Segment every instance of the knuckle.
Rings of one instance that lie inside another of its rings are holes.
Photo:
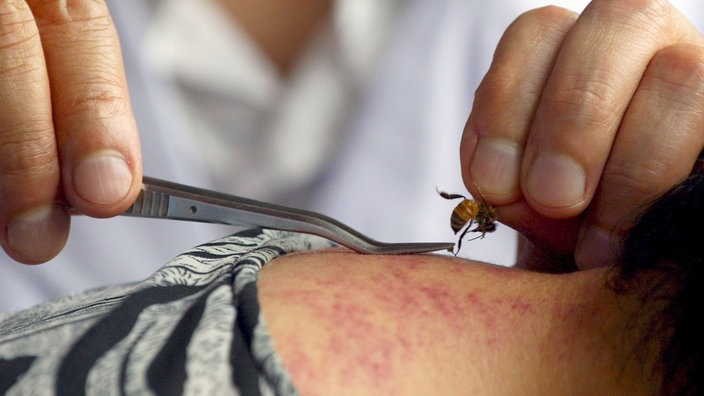
[[[25,131],[3,136],[3,141],[0,147],[0,155],[2,159],[0,162],[0,173],[3,177],[38,179],[58,171],[58,167],[56,145],[53,135],[44,130],[31,132]]]
[[[30,133],[26,132],[3,136],[3,141],[0,148],[0,198],[2,215],[6,216],[16,212],[22,211],[53,199],[59,181],[59,167],[53,135],[41,130],[41,133]]]
[[[630,201],[634,199],[638,199],[646,201],[651,199],[664,191],[668,187],[668,183],[672,177],[677,177],[671,174],[670,164],[656,159],[643,162],[627,161],[616,164],[612,164],[605,169],[604,174],[604,179],[606,184],[613,187],[607,190],[620,195],[614,199],[624,201]]]
[[[24,2],[20,1],[24,6],[14,1],[1,1],[0,6],[0,80],[1,84],[0,99],[6,104],[16,102],[18,97],[22,97],[22,94],[36,90],[36,84],[41,82],[45,75],[44,59],[38,30],[31,13]]]
[[[30,10],[14,1],[2,1],[0,4],[0,51],[2,51],[2,56],[0,59],[0,64],[5,64],[9,58],[15,61],[21,60],[20,54],[12,56],[13,51],[25,52],[30,47],[29,43],[38,37],[38,31]],[[21,0],[19,3],[25,3]]]
[[[45,66],[43,62],[43,55],[40,47],[29,44],[35,37],[28,37],[25,39],[14,43],[8,46],[0,47],[1,54],[0,67],[0,76],[6,84],[12,84],[13,81],[22,82],[12,87],[13,93],[36,89],[31,85],[23,85],[30,81],[37,83],[44,77],[45,70]]]
[[[12,24],[29,19],[32,19],[31,12],[27,6],[26,2],[22,0],[6,0],[1,2],[0,3],[0,21],[4,23],[0,24],[0,29],[4,28],[3,24]]]
[[[696,45],[678,44],[666,48],[655,54],[648,68],[647,77],[663,81],[669,85],[673,85],[679,91],[689,91],[701,95],[704,88],[704,48]]]
[[[98,21],[104,20],[110,16],[106,5],[103,0],[27,0],[37,21],[41,24],[47,24],[60,25],[75,22]]]
[[[641,35],[645,34],[649,32],[653,39],[662,39],[664,31],[665,32],[672,28],[673,9],[669,2],[665,0],[623,0],[619,1],[605,0],[595,0],[586,8],[595,20],[611,22],[622,28],[627,28]]]
[[[512,47],[515,47],[515,43],[519,43],[525,47],[538,48],[546,44],[552,45],[554,41],[562,41],[563,37],[574,24],[577,19],[578,15],[572,11],[555,6],[546,6],[541,8],[533,9],[522,14],[511,23],[504,34],[500,43],[500,48],[508,42],[513,43]]]
[[[524,27],[530,30],[543,30],[547,27],[560,23],[569,22],[570,24],[576,20],[577,14],[564,8],[553,5],[549,5],[543,7],[532,9],[520,15],[512,25],[518,27]]]
[[[585,126],[604,127],[611,127],[614,116],[614,105],[616,98],[615,88],[607,82],[584,76],[568,77],[569,82],[562,87],[558,87],[547,100],[547,105],[557,117],[569,116],[572,121]]]
[[[81,82],[72,87],[67,87],[66,91],[73,93],[57,98],[57,107],[63,110],[60,116],[70,118],[74,116],[82,117],[89,113],[91,118],[100,119],[119,117],[130,113],[131,109],[130,103],[126,89],[119,79],[105,77]]]
[[[105,42],[113,43],[116,39],[116,34],[108,8],[103,0],[28,0],[33,14],[42,36],[45,47],[75,51],[79,53],[89,52],[102,53]]]
[[[489,103],[494,105],[499,104],[503,104],[515,93],[516,85],[514,80],[494,71],[490,71],[474,92],[475,102],[484,103]]]

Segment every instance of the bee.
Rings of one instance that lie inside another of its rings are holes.
[[[450,220],[452,230],[456,234],[464,228],[458,239],[457,249],[454,253],[455,257],[459,253],[463,239],[468,232],[476,232],[481,234],[469,240],[482,238],[487,234],[496,230],[496,211],[491,205],[486,203],[480,192],[479,195],[481,199],[476,201],[459,194],[451,194],[444,192],[438,190],[439,195],[447,200],[462,199],[458,205],[453,210]],[[477,225],[472,229],[473,223]]]

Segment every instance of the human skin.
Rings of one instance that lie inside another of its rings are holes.
[[[569,394],[653,394],[653,378],[634,354],[636,342],[629,314],[635,305],[626,297],[617,298],[606,286],[607,270],[603,268],[562,275],[543,274],[436,255],[375,256],[361,255],[344,250],[332,250],[288,255],[277,259],[263,269],[258,282],[260,305],[274,344],[298,389],[305,395],[353,394],[480,394],[484,395]]]
[[[307,44],[323,22],[327,20],[332,10],[333,0],[309,0],[303,3],[296,0],[218,0],[238,23],[241,28],[246,31],[281,74],[285,76],[294,68],[299,56],[305,49]]]
[[[566,264],[584,269],[613,264],[622,238],[643,205],[689,175],[704,146],[704,50],[702,37],[670,3],[660,0],[610,1],[592,1],[580,15],[557,7],[547,7],[529,11],[517,18],[505,32],[496,50],[493,62],[478,89],[463,135],[460,150],[465,186],[476,195],[479,190],[487,201],[497,206],[500,220],[523,233],[532,243],[537,252],[523,254],[531,263],[535,254],[545,257],[552,255],[565,259]]]
[[[622,234],[629,213],[686,176],[704,145],[702,37],[680,13],[664,0],[594,0],[581,16],[552,7],[527,13],[512,25],[497,49],[497,56],[479,89],[459,148],[465,185],[475,195],[479,187],[489,203],[499,207],[499,221],[522,232],[545,255],[557,255],[588,269],[611,261],[609,253]],[[0,0],[0,245],[16,261],[35,264],[50,260],[62,249],[69,234],[70,208],[91,217],[110,217],[125,211],[138,196],[142,172],[139,137],[129,98],[118,37],[103,0]],[[306,10],[291,1],[220,0],[285,74],[316,25],[328,17],[331,0],[314,0]],[[284,14],[276,6],[289,7]],[[314,18],[294,16],[299,12]],[[588,252],[604,252],[603,257]]]

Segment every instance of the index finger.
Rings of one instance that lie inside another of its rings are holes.
[[[60,158],[64,193],[68,201],[80,212],[97,217],[105,217],[115,215],[125,210],[137,196],[141,179],[141,158],[136,123],[133,116],[124,71],[119,40],[106,4],[103,0],[74,0],[69,2],[52,0],[27,0],[37,22],[45,54],[51,90],[54,125]]]
[[[659,50],[675,43],[702,43],[699,34],[674,7],[664,0],[619,1],[595,0],[584,11],[566,37],[542,95],[526,146],[521,172],[522,190],[526,199],[533,208],[545,216],[558,218],[574,216],[582,211],[589,203],[595,192],[622,118],[650,60]]]

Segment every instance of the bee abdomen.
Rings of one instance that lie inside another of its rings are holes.
[[[479,210],[478,205],[474,201],[465,199],[457,205],[452,214],[451,219],[451,227],[454,232],[455,233],[459,232],[466,224],[474,220]]]

